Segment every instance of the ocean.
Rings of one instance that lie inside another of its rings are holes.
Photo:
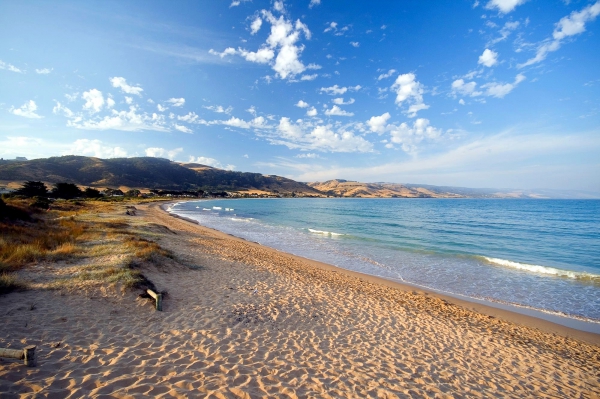
[[[575,319],[600,323],[600,200],[390,199],[309,199],[247,199],[207,200],[177,203],[171,206],[170,212],[198,221],[202,225],[280,250],[347,269],[406,283],[448,294],[500,304],[511,305]]]

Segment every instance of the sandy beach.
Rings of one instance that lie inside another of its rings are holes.
[[[31,290],[0,296],[0,347],[15,348],[37,344],[38,367],[27,368],[19,360],[0,359],[0,398],[158,397],[199,397],[232,398],[278,397],[290,398],[425,397],[447,398],[502,397],[596,398],[600,396],[600,337],[511,312],[453,299],[354,273],[284,253],[215,231],[165,213],[158,203],[137,206],[136,222],[153,229],[156,242],[176,255],[178,262],[163,266],[147,266],[142,272],[162,291],[167,291],[162,313],[155,311],[150,300],[137,297],[140,291],[122,289],[119,285],[89,290]]]

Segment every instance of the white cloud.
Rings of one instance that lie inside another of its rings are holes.
[[[83,109],[87,110],[92,113],[97,113],[101,110],[105,103],[104,97],[100,91],[96,89],[92,89],[83,93],[82,98],[87,102],[83,105]]]
[[[257,33],[260,29],[262,25],[262,20],[260,17],[256,17],[252,23],[251,24],[251,34],[253,35]]]
[[[192,130],[186,127],[187,126],[180,125],[175,123],[174,126],[175,129],[184,133],[192,133]]]
[[[121,89],[121,91],[127,94],[132,94],[134,95],[141,96],[142,88],[138,86],[132,86],[128,84],[127,83],[125,78],[121,77],[114,77],[109,79],[113,87]]]
[[[390,119],[391,115],[387,112],[380,116],[374,116],[370,118],[367,122],[371,131],[380,134],[384,133],[387,125],[387,121]]]
[[[177,120],[182,121],[189,123],[195,123],[198,119],[198,115],[193,112],[189,112],[187,115],[181,116],[177,116]]]
[[[474,81],[466,83],[463,79],[458,79],[453,82],[451,86],[453,95],[456,96],[457,94],[474,97],[484,94],[480,91],[475,91],[477,85]]]
[[[306,108],[310,105],[309,104],[302,100],[299,100],[298,103],[295,104],[296,107],[302,108]]]
[[[230,114],[233,109],[231,106],[224,108],[223,106],[219,105],[217,106],[201,106],[204,108],[212,111],[216,113],[221,113]]]
[[[125,100],[126,104],[130,105],[133,104],[133,98],[131,97],[125,96]],[[114,106],[114,101],[112,103]]]
[[[403,123],[398,126],[394,126],[390,131],[390,142],[401,145],[402,150],[408,153],[415,153],[417,149],[416,145],[425,139],[437,139],[441,134],[441,130],[430,126],[430,123],[428,119],[420,118],[414,121],[412,126],[406,123]]]
[[[514,10],[518,6],[526,2],[528,0],[490,0],[485,7],[488,9],[492,9],[496,8],[501,12],[505,14],[510,12]]]
[[[185,103],[185,99],[183,98],[170,98],[170,99],[165,102],[167,102],[171,104],[175,107],[180,107],[184,105]]]
[[[11,107],[9,110],[12,114],[32,119],[39,119],[44,117],[36,114],[37,106],[33,100],[30,100],[18,108]]]
[[[497,59],[498,53],[488,49],[485,49],[481,56],[479,56],[478,63],[483,65],[487,67],[491,67],[497,63]]]
[[[328,27],[324,30],[324,33],[334,30],[334,31],[337,30],[337,25],[339,25],[335,22],[331,22]]]
[[[115,103],[115,102],[112,97],[108,96],[106,100],[106,106],[107,108],[111,108],[114,107]],[[126,99],[128,98],[127,96]]]
[[[281,13],[284,13],[285,11],[283,0],[280,1],[276,0],[273,5],[274,10],[275,10]]]
[[[377,79],[378,80],[380,80],[385,79],[391,77],[394,73],[398,72],[394,69],[390,69],[387,73],[380,74]]]
[[[296,155],[295,158],[300,158],[313,159],[320,158],[318,154],[314,153],[303,153]]]
[[[410,117],[415,117],[418,111],[429,108],[429,106],[423,103],[423,95],[424,89],[422,84],[416,80],[416,75],[412,73],[399,75],[395,82],[391,87],[397,94],[395,102],[400,107],[404,101],[411,103],[411,104],[405,113]]]
[[[465,101],[462,99],[460,99],[459,102],[460,105],[465,105]]]
[[[217,168],[222,169],[229,170],[233,170],[235,169],[235,165],[229,165],[224,166],[217,160],[213,158],[207,157],[201,157],[203,156],[196,157],[190,156],[188,162],[193,163],[197,163]]]
[[[357,48],[360,46],[360,43],[355,41],[353,41],[349,43],[354,47]]]
[[[113,147],[104,145],[102,141],[95,139],[96,140],[84,139],[79,139],[69,146],[68,150],[63,153],[65,155],[77,155],[90,156],[100,158],[118,158],[127,157],[127,151],[119,146]]]
[[[88,130],[109,130],[132,131],[142,131],[146,130],[163,131],[169,131],[166,125],[164,115],[142,113],[138,113],[136,106],[130,106],[128,111],[119,111],[112,109],[109,115],[102,117],[93,117],[86,119],[81,115],[75,115],[67,120],[67,126],[79,129]]]
[[[235,49],[231,47],[227,48],[221,53],[211,49],[208,53],[222,57],[238,54],[246,59],[247,61],[264,64],[268,63],[276,73],[275,75],[282,79],[292,78],[308,69],[300,60],[300,55],[304,49],[304,45],[298,45],[302,33],[306,39],[311,39],[311,33],[307,26],[299,20],[294,23],[283,15],[276,17],[269,11],[263,9],[261,12],[262,17],[261,21],[267,21],[271,26],[271,30],[266,42],[262,44],[256,52],[249,51],[241,48]],[[276,1],[273,8],[283,13],[284,9],[283,2]],[[251,33],[259,25],[255,18],[251,28]]]
[[[65,94],[65,98],[66,97],[68,102],[72,102],[78,99],[79,97],[79,93],[77,92],[70,94]]]
[[[53,69],[44,68],[42,69],[35,69],[36,73],[39,74],[49,74],[51,73]]]
[[[146,156],[151,157],[167,158],[168,159],[173,160],[175,156],[183,151],[183,148],[178,148],[171,150],[167,150],[163,148],[155,147],[149,147],[151,148],[146,148],[145,151]]]
[[[273,144],[280,145],[284,145],[292,149],[311,150],[335,152],[368,152],[372,151],[372,144],[361,137],[353,133],[342,128],[334,131],[332,125],[314,125],[311,123],[306,123],[300,120],[296,124],[286,117],[282,117],[275,132],[264,136]]]
[[[490,96],[502,98],[509,93],[521,82],[527,78],[523,74],[519,74],[515,77],[515,81],[512,83],[501,84],[499,83],[488,83],[480,87],[486,89],[485,95]]]
[[[302,81],[311,81],[317,78],[318,76],[318,74],[314,74],[310,75],[302,75],[301,80]]]
[[[344,98],[336,98],[332,100],[334,104],[341,105],[349,105],[354,103],[355,102],[354,98],[350,98],[346,103],[344,100]]]
[[[311,107],[306,113],[307,116],[312,117],[316,116],[318,113],[315,107]]]
[[[330,109],[325,110],[325,115],[332,116],[354,116],[354,113],[345,111],[340,108],[340,107],[336,105],[332,105],[334,106]]]
[[[600,13],[600,1],[597,1],[596,3],[589,5],[580,11],[574,11],[568,16],[563,17],[556,25],[553,34],[553,39],[545,39],[538,47],[535,56],[524,63],[517,66],[519,69],[542,61],[547,57],[548,53],[556,51],[560,48],[563,40],[568,37],[580,34],[585,31],[585,24],[590,21],[594,20]]]
[[[309,7],[309,8],[313,8],[315,6],[320,5],[321,1],[322,0],[310,0]]]
[[[53,113],[56,115],[61,115],[61,114],[69,118],[73,117],[74,113],[68,108],[64,106],[59,102],[55,100],[56,104],[56,105],[53,109]]]
[[[333,95],[341,95],[347,92],[348,91],[357,91],[363,88],[359,85],[352,87],[339,87],[336,83],[336,85],[329,87],[322,87],[320,90],[321,93],[325,92],[326,94]]]
[[[0,69],[6,70],[18,73],[23,73],[25,72],[20,69],[11,64],[3,62],[4,61],[0,60]]]
[[[163,112],[167,110],[168,108],[169,107],[165,107],[160,104],[157,104],[157,109],[159,112]]]
[[[501,28],[499,32],[501,36],[497,38],[492,40],[487,44],[489,45],[493,45],[505,40],[510,34],[513,31],[519,27],[520,23],[519,21],[514,21],[510,22],[506,22],[502,29]]]

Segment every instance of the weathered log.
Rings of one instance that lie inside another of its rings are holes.
[[[36,366],[35,352],[36,346],[32,345],[28,346],[21,350],[4,348],[0,348],[0,357],[19,359],[23,359],[26,366],[31,367]]]
[[[161,293],[157,293],[150,289],[147,289],[147,293],[153,298],[155,299],[156,305],[156,310],[158,311],[162,311],[162,295]]]

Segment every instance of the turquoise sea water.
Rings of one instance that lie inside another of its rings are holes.
[[[173,205],[169,211],[197,220],[200,224],[284,251],[344,268],[445,292],[499,303],[512,304],[581,319],[600,321],[600,200],[513,200],[439,199],[243,199],[184,202]]]

